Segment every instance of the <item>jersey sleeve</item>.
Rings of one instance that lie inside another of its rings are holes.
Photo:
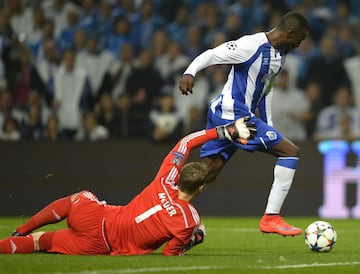
[[[196,73],[212,65],[223,64],[237,64],[245,62],[250,59],[257,49],[254,45],[252,35],[242,37],[237,40],[231,41],[226,42],[212,49],[207,50],[195,58],[188,67],[184,73],[194,76],[196,75]]]
[[[167,256],[176,256],[184,255],[188,248],[187,248],[190,243],[192,234],[193,234],[194,230],[193,226],[192,228],[183,229],[179,231],[175,234],[173,234],[178,236],[172,238],[171,240],[167,242],[162,251],[162,255]]]
[[[186,162],[192,149],[193,149],[201,145],[210,140],[218,138],[217,132],[215,128],[207,130],[203,130],[192,133],[182,138],[173,148],[167,155],[163,161],[161,166],[156,176],[156,179],[164,178],[167,185],[171,185],[173,186],[177,184],[179,173],[181,169]],[[163,180],[155,180],[160,182]]]
[[[178,212],[177,218],[172,220],[171,223],[170,229],[173,236],[166,244],[163,249],[162,254],[166,256],[183,255],[193,246],[190,244],[193,236],[198,227],[202,224],[199,214],[196,210],[192,205],[188,204],[188,206],[182,206],[183,209]]]

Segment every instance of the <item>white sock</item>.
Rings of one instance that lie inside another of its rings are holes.
[[[288,193],[291,186],[296,169],[283,166],[277,164],[274,168],[274,180],[268,198],[268,200],[265,212],[267,214],[279,214],[282,206]]]

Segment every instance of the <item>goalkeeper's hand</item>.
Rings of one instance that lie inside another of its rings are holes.
[[[218,138],[221,139],[227,139],[230,141],[238,143],[247,144],[247,140],[252,139],[256,136],[257,132],[256,126],[255,123],[249,121],[250,118],[248,116],[240,118],[233,122],[228,124],[216,127],[218,134]]]
[[[204,239],[206,235],[206,231],[205,227],[202,222],[197,229],[196,228],[193,234],[192,233],[191,239],[189,243],[186,248],[186,250],[188,250],[197,245],[201,243],[203,243]]]

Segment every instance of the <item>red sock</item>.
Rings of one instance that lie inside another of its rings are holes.
[[[29,235],[25,236],[9,237],[3,240],[0,240],[0,254],[19,254],[32,253],[35,251],[35,247],[32,235]]]
[[[57,200],[48,205],[29,219],[24,225],[20,226],[15,230],[21,234],[27,234],[38,228],[39,228],[45,225],[55,223],[60,221],[67,217],[71,207],[71,195]]]

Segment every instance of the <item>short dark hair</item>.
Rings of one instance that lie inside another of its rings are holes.
[[[180,173],[178,185],[179,190],[184,192],[188,194],[192,194],[196,192],[201,185],[205,184],[205,180],[208,174],[208,169],[206,164],[201,162],[191,162],[186,164],[182,167],[182,168]]]
[[[298,12],[289,12],[284,15],[283,15],[281,20],[278,26],[280,30],[293,29],[291,30],[298,31],[309,31],[310,29],[307,19],[300,13]]]

